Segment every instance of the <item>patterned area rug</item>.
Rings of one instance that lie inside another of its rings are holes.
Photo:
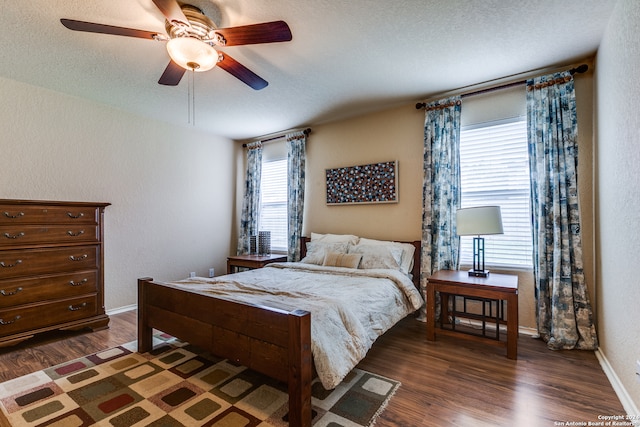
[[[138,355],[134,342],[59,365],[0,384],[0,407],[11,426],[85,426],[94,425],[119,427],[140,426],[167,426],[270,427],[287,426],[288,397],[286,385],[223,359],[217,358],[166,335],[154,336],[154,352]],[[316,379],[313,384],[313,426],[350,427],[371,426],[401,383],[355,368],[342,383],[332,391],[326,391]]]

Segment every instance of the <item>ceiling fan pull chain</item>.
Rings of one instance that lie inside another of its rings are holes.
[[[191,98],[192,106],[191,104],[192,118],[192,126],[195,126],[195,68],[192,68],[192,72],[191,73],[192,79],[191,83],[192,87],[192,94]]]
[[[187,82],[188,102],[188,119],[187,123],[191,125],[191,93],[192,87],[191,83],[192,79],[192,74],[194,73],[190,72],[192,73],[187,73]]]
[[[195,127],[195,68],[191,68],[188,74],[188,123]]]

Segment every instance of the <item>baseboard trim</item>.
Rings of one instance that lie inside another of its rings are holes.
[[[519,333],[522,334],[530,336],[535,336],[538,334],[537,329],[533,328],[526,327],[522,326],[519,326]]]
[[[605,355],[599,347],[595,352],[595,354],[604,372],[607,377],[627,414],[628,415],[640,415],[640,411],[615,372]],[[632,421],[635,426],[640,426],[640,418]]]
[[[109,315],[113,315],[137,309],[137,304],[134,304],[126,306],[108,310],[106,310],[106,314]]]

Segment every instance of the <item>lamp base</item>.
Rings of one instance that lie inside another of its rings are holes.
[[[468,271],[468,275],[471,277],[488,277],[489,275],[489,270],[477,270],[471,269]]]

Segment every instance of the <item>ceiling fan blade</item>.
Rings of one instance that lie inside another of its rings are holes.
[[[285,21],[274,21],[270,22],[241,26],[217,29],[215,32],[221,35],[225,40],[225,46],[231,46],[253,44],[279,42],[292,41],[292,34],[289,27]]]
[[[262,89],[268,85],[268,82],[263,79],[225,53],[223,54],[223,59],[217,63],[217,65],[252,88],[256,90]]]
[[[191,26],[188,20],[184,14],[180,6],[176,0],[153,0],[153,2],[163,14],[166,18],[171,24],[183,27],[189,27]]]
[[[66,19],[59,19],[63,25],[70,30],[97,33],[134,37],[149,39],[166,38],[164,35],[149,31],[114,26],[96,23]]]
[[[178,65],[174,62],[170,61],[162,75],[159,80],[158,83],[163,85],[174,86],[178,85],[186,70]]]

